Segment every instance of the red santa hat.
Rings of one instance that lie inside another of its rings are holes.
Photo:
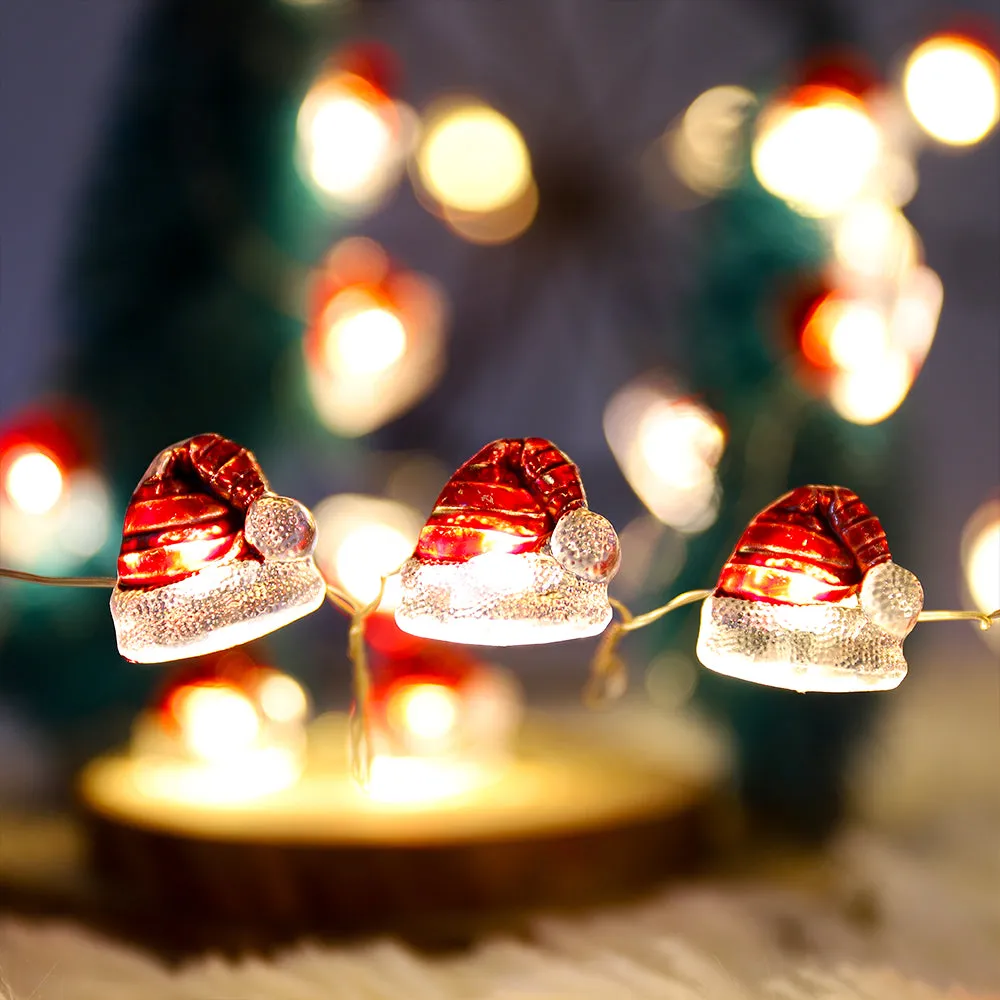
[[[621,552],[615,531],[606,519],[588,509],[578,468],[552,442],[539,438],[497,440],[484,447],[455,473],[444,488],[422,532],[415,551],[402,570],[402,597],[395,613],[398,626],[411,634],[448,641],[488,645],[514,645],[564,640],[598,634],[606,627],[612,616],[606,586],[617,570]]]
[[[753,518],[722,570],[716,591],[703,604],[697,650],[699,661],[716,672],[762,684],[802,691],[843,691],[882,690],[896,687],[907,671],[901,643],[917,621],[923,602],[923,590],[916,576],[891,561],[888,543],[880,522],[855,493],[841,487],[810,485],[791,490]]]
[[[310,512],[297,501],[273,494],[252,452],[216,434],[201,434],[165,449],[155,459],[132,496],[126,513],[118,565],[118,582],[110,602],[121,655],[136,662],[160,662],[210,653],[253,640],[317,609],[325,598],[325,583],[312,559],[316,529]]]

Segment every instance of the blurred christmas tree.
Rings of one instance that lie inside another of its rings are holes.
[[[286,392],[280,377],[302,378],[285,359],[299,357],[304,276],[332,239],[333,221],[298,176],[292,155],[298,108],[312,78],[344,26],[338,5],[294,5],[261,0],[160,0],[147,15],[124,65],[108,132],[84,201],[68,263],[66,324],[72,349],[62,390],[94,409],[95,434],[113,489],[115,520],[144,469],[163,446],[208,429],[254,444],[263,462],[277,452],[290,463],[319,462],[336,444],[300,409],[304,391]],[[33,590],[17,597],[19,614],[3,640],[4,686],[33,716],[89,743],[114,738],[157,679],[157,672],[138,669],[118,658],[105,593]],[[90,569],[106,575],[118,541],[113,537]]]

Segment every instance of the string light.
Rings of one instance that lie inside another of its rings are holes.
[[[330,368],[341,368],[347,376],[368,376],[381,373],[389,369],[402,358],[407,346],[406,332],[399,318],[388,309],[378,305],[375,299],[360,292],[347,291],[340,296],[329,307],[336,317],[328,322],[323,354]]]
[[[1000,65],[992,52],[970,39],[948,34],[932,37],[918,46],[907,61],[903,76],[903,87],[907,105],[920,127],[932,138],[947,145],[966,146],[979,142],[991,132],[1000,118]]]
[[[829,292],[815,301],[809,310],[798,337],[802,356],[820,377],[819,386],[839,415],[851,422],[864,425],[878,423],[892,415],[904,401],[933,342],[943,299],[943,288],[939,277],[929,267],[913,266],[899,280],[893,297],[886,303],[885,296],[857,297],[846,291]]]
[[[452,98],[441,101],[431,107],[425,117],[423,137],[415,159],[415,179],[418,193],[430,209],[435,211],[456,234],[473,243],[496,244],[512,241],[530,226],[538,210],[538,191],[533,179],[530,155],[523,137],[515,125],[498,111],[479,101]]]
[[[705,197],[714,197],[734,184],[739,176],[741,165],[740,155],[743,127],[757,102],[753,92],[738,86],[716,86],[699,95],[685,111],[678,125],[662,136],[667,158],[677,176],[689,189]]]
[[[297,120],[298,154],[302,170],[320,192],[334,201],[342,211],[369,211],[376,205],[401,175],[407,151],[407,109],[393,101],[378,85],[358,74],[336,67],[320,77],[304,99]]]
[[[517,127],[510,120],[488,105],[471,101],[443,106],[430,111],[417,157],[419,176],[427,192],[442,204],[464,212],[487,213],[507,207],[517,201],[531,183],[531,162],[527,147]]]
[[[23,449],[8,458],[8,465],[4,482],[6,493],[13,505],[26,514],[39,515],[47,513],[57,504],[63,493],[63,474],[55,460],[44,452],[32,449]]]
[[[443,366],[444,328],[444,301],[441,291],[428,279],[394,266],[378,243],[365,238],[351,238],[336,244],[314,276],[309,324],[303,343],[310,394],[320,420],[338,435],[353,436],[369,433],[413,405],[436,383]]]
[[[752,169],[762,185],[804,216],[826,217],[841,211],[863,191],[882,154],[883,137],[863,101],[840,88],[810,85],[799,89],[788,98],[771,105],[759,117],[752,149]]]
[[[86,465],[75,434],[68,429],[74,425],[71,413],[60,417],[44,412],[36,412],[14,421],[0,433],[0,558],[26,570],[64,571],[96,554],[108,539],[110,499],[103,477]]]

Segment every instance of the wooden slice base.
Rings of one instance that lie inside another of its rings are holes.
[[[704,843],[708,807],[723,770],[723,758],[712,735],[690,720],[660,719],[671,730],[656,754],[630,746],[607,725],[587,728],[528,716],[514,760],[493,782],[440,801],[399,804],[373,802],[355,787],[347,775],[345,720],[327,717],[313,725],[307,771],[295,786],[252,802],[213,807],[150,796],[137,776],[149,764],[124,755],[97,759],[82,774],[80,790],[91,836],[92,861],[123,907],[160,918],[184,947],[268,942],[311,932],[346,934],[375,930],[466,929],[504,913],[539,907],[571,907],[634,893],[689,864]],[[635,725],[623,719],[620,730],[634,741]]]

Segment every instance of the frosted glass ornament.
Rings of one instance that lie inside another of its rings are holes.
[[[157,456],[133,495],[126,514],[118,566],[118,581],[110,601],[120,654],[135,662],[161,662],[211,653],[249,642],[316,610],[325,599],[326,585],[312,558],[316,529],[309,511],[295,500],[273,495],[253,454],[219,435],[204,434],[167,448]]]
[[[916,576],[891,561],[887,540],[879,521],[855,494],[841,487],[803,486],[786,494],[753,518],[722,571],[717,589],[703,604],[696,654],[703,665],[716,672],[760,684],[799,691],[836,692],[895,689],[908,671],[901,643],[915,623],[922,607],[923,593]]]
[[[482,449],[458,470],[444,488],[421,534],[414,554],[401,569],[401,599],[395,613],[398,626],[410,634],[452,642],[498,646],[553,642],[596,635],[603,631],[613,616],[606,589],[619,564],[619,543],[610,522],[588,510],[578,468],[548,440],[537,438],[496,440]]]

